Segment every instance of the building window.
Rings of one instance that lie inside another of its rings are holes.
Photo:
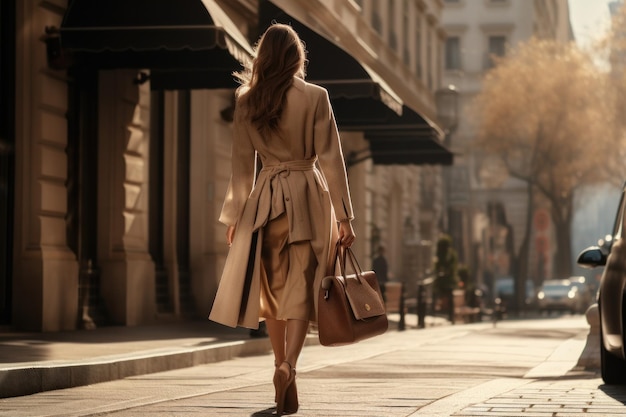
[[[382,20],[379,12],[375,7],[372,11],[372,16],[371,20],[372,28],[380,35],[382,35]]]
[[[427,70],[426,77],[426,82],[429,89],[432,90],[433,88],[433,70],[432,63],[433,65],[432,41],[431,43],[432,35],[429,27],[426,34],[426,61],[427,65],[426,72]]]
[[[395,22],[396,18],[395,4],[395,0],[388,0],[388,29],[389,45],[392,50],[397,51],[398,47],[397,43],[396,26]]]
[[[506,51],[506,37],[501,35],[495,36],[489,36],[488,41],[488,54],[487,58],[486,67],[489,68],[493,67],[494,63],[494,57],[501,57],[505,55]]]
[[[416,20],[415,29],[415,57],[416,73],[419,79],[422,75],[421,60],[422,62],[421,50],[422,52],[422,44],[421,46],[422,40],[421,31],[420,16],[417,16]]]
[[[456,36],[448,37],[445,42],[445,70],[457,70],[461,69],[461,59],[460,38]]]
[[[403,0],[403,18],[402,33],[403,55],[403,60],[406,66],[410,65],[409,39],[409,5],[408,0]]]
[[[506,51],[506,36],[489,36],[489,53],[495,55],[500,56],[504,56]]]
[[[444,44],[440,42],[437,42],[435,53],[436,53],[435,62],[436,68],[434,84],[435,87],[441,85],[441,79],[443,72],[443,64]]]

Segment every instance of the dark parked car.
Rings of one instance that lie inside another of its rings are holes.
[[[626,245],[624,225],[624,217],[626,213],[626,183],[623,189],[614,224],[612,234],[599,242],[598,246],[591,246],[580,253],[577,263],[581,266],[589,268],[605,266],[601,279],[598,294],[598,303],[600,318],[600,331],[601,371],[604,382],[608,384],[626,384],[625,328],[626,324]]]

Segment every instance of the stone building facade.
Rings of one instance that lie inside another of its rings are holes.
[[[0,134],[0,322],[17,329],[56,331],[114,324],[132,326],[165,320],[207,317],[228,249],[224,242],[224,227],[217,222],[230,171],[231,120],[234,83],[231,73],[239,68],[238,62],[252,57],[252,46],[269,21],[282,18],[302,28],[310,55],[309,79],[328,87],[338,120],[357,217],[355,225],[359,240],[354,250],[368,269],[373,245],[386,245],[394,278],[414,282],[429,266],[433,240],[439,233],[444,213],[441,166],[452,164],[452,153],[442,144],[442,131],[437,121],[433,93],[442,86],[441,65],[444,37],[441,20],[444,3],[439,0],[374,1],[332,0],[245,0],[109,1],[104,11],[85,0],[3,0],[0,6],[0,102],[3,107]]]

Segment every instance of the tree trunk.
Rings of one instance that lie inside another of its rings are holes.
[[[519,311],[523,311],[525,307],[526,289],[526,283],[528,279],[529,271],[529,253],[530,241],[532,233],[532,222],[534,211],[534,204],[533,187],[531,183],[527,181],[527,199],[526,222],[524,235],[516,261],[515,286],[516,302]]]
[[[555,227],[556,247],[556,251],[554,257],[554,278],[563,279],[570,277],[572,273],[572,257],[571,252],[572,248],[571,241],[571,228],[573,208],[573,198],[571,193],[569,196],[559,201],[560,206],[555,205],[553,199],[552,218]]]

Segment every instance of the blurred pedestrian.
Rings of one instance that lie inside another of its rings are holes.
[[[225,325],[257,328],[260,320],[265,320],[274,354],[275,365],[274,382],[278,415],[297,412],[298,407],[295,367],[304,343],[310,321],[316,321],[316,292],[313,284],[326,275],[330,251],[338,240],[345,247],[350,247],[356,238],[352,226],[353,213],[341,144],[327,90],[304,81],[306,56],[304,46],[296,32],[289,25],[275,24],[268,28],[259,41],[255,59],[244,72],[237,74],[242,83],[236,94],[232,156],[232,175],[219,221],[227,225],[226,239],[230,248],[210,318]],[[255,154],[259,155],[262,167],[255,181]]]
[[[386,300],[385,295],[385,284],[389,281],[388,272],[388,264],[387,260],[385,256],[385,246],[379,246],[377,250],[377,256],[373,260],[372,269],[376,274],[376,275],[383,299]]]

